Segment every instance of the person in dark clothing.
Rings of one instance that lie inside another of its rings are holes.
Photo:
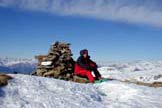
[[[88,78],[90,82],[94,82],[96,78],[97,80],[101,79],[101,75],[97,69],[98,67],[96,63],[90,59],[90,56],[88,54],[88,50],[86,49],[83,50],[81,50],[80,53],[80,57],[78,58],[76,63],[75,66],[74,74],[77,75],[81,76],[86,77]],[[95,77],[93,77],[92,72],[93,70]]]

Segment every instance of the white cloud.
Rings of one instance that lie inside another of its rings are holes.
[[[42,11],[61,15],[68,16],[79,16],[95,18],[103,20],[111,20],[121,22],[144,24],[150,25],[153,26],[157,26],[162,27],[162,8],[160,7],[162,4],[161,0],[0,0],[0,6],[7,7],[17,7],[21,9],[24,9],[38,11]]]

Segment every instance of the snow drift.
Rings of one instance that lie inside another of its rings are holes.
[[[161,108],[162,104],[161,102],[162,100],[162,88],[152,88],[144,86],[139,86],[134,84],[130,84],[124,83],[117,81],[109,81],[104,83],[98,84],[80,84],[72,82],[63,81],[49,78],[38,77],[34,76],[22,75],[16,74],[18,75],[14,75],[10,75],[15,78],[14,79],[10,81],[9,85],[3,88],[0,88],[0,108]]]
[[[16,74],[10,74],[14,79],[10,80],[8,86],[0,88],[0,108],[66,108],[124,108],[161,108],[162,104],[162,87],[156,88],[127,83],[123,82],[119,82],[125,80],[138,81],[150,83],[155,82],[162,82],[162,61],[151,62],[143,61],[135,61],[137,62],[121,63],[109,63],[99,68],[100,71],[103,77],[108,77],[114,79],[118,79],[116,80],[109,81],[99,84],[82,84],[53,79],[54,78],[46,78],[26,75]],[[2,61],[1,64],[2,66]]]
[[[9,84],[9,85],[4,88],[2,88],[0,94],[0,104],[1,104],[0,108],[66,108],[96,108],[102,108],[106,107],[105,103],[103,102],[103,98],[100,94],[95,88],[92,84],[87,85],[85,84],[78,84],[70,82],[63,81],[54,79],[38,77],[33,76],[17,75],[12,75],[15,79],[12,80]]]

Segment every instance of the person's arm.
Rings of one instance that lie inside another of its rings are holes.
[[[95,62],[90,59],[89,58],[90,64],[93,64],[95,68],[98,68],[98,66]]]
[[[82,62],[82,58],[80,56],[77,61],[77,64],[81,67],[88,70],[91,70],[91,67],[90,66],[85,64]]]

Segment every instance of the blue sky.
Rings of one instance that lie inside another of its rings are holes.
[[[138,0],[133,0],[131,3],[127,0],[120,1],[118,0],[101,0],[100,2],[96,0],[81,0],[76,1],[72,0],[68,0],[69,2],[62,0],[38,0],[19,0],[0,0],[0,57],[6,57],[4,56],[12,57],[31,58],[36,55],[43,54],[47,54],[50,44],[56,40],[61,41],[69,42],[72,44],[71,47],[75,58],[79,57],[79,50],[86,48],[90,51],[90,54],[93,59],[100,60],[143,60],[147,59],[148,60],[153,59],[155,60],[162,59],[162,20],[159,19],[162,18],[162,8],[160,7],[161,1],[159,0],[141,0],[141,2]]]

